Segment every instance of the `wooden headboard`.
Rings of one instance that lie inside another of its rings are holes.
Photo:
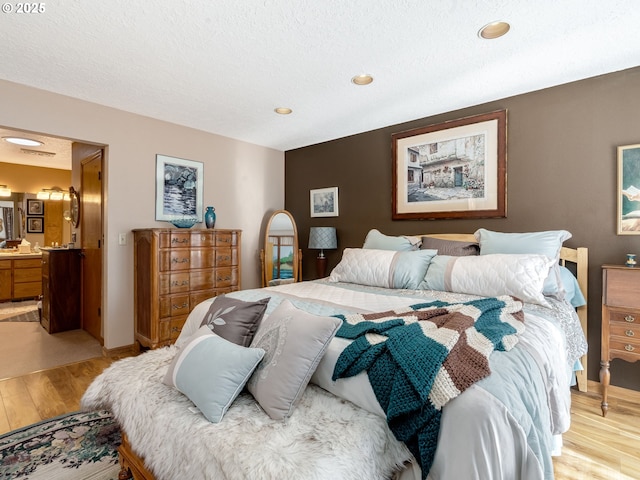
[[[586,339],[587,338],[588,286],[588,249],[585,247],[579,247],[575,249],[566,247],[562,247],[560,254],[560,263],[565,267],[567,262],[576,264],[576,277],[582,293],[587,301],[587,305],[585,305],[576,309]],[[440,239],[471,242],[478,242],[473,234],[453,234],[435,234],[413,235],[410,236],[419,237],[426,236]],[[580,358],[583,370],[575,372],[579,391],[587,392],[587,354]]]

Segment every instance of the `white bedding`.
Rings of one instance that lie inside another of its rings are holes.
[[[511,352],[494,352],[490,360],[493,373],[464,392],[444,407],[436,457],[428,478],[434,480],[480,478],[484,480],[553,479],[551,456],[554,434],[561,434],[568,428],[570,399],[569,389],[570,373],[567,367],[574,359],[567,358],[563,333],[548,309],[537,307],[532,311],[525,308],[525,331],[516,347]],[[244,478],[230,474],[229,459],[219,458],[225,453],[216,451],[211,427],[187,411],[190,401],[176,391],[168,401],[144,400],[150,395],[144,388],[157,388],[145,370],[145,379],[135,379],[135,368],[118,384],[120,389],[126,380],[135,386],[139,380],[141,385],[129,399],[123,399],[113,393],[119,361],[93,383],[83,398],[83,409],[110,408],[128,435],[138,454],[163,465],[163,459],[188,458],[169,467],[156,468],[160,478]],[[332,422],[332,434],[337,438],[347,438],[362,425],[370,425],[378,438],[373,447],[367,445],[365,451],[379,457],[380,465],[364,473],[360,464],[329,467],[329,463],[315,462],[313,473],[309,473],[308,458],[292,468],[298,474],[289,474],[286,478],[312,478],[332,480],[343,478],[386,478],[389,474],[381,474],[384,468],[410,459],[410,454],[385,429],[384,415],[364,374],[332,382],[333,367],[347,340],[335,338],[312,378],[313,383],[359,406],[359,419],[349,422]],[[227,295],[244,300],[255,300],[271,296],[266,316],[286,297],[297,307],[314,313],[328,315],[351,312],[377,312],[410,305],[427,300],[459,301],[474,298],[466,295],[427,291],[391,290],[315,281],[237,292]],[[288,428],[271,423],[249,394],[244,394],[234,404],[218,427],[225,442],[228,438],[225,421],[231,429],[240,417],[247,416],[252,427],[242,442],[246,448],[255,447],[256,439],[268,443],[263,434],[270,428]],[[196,307],[190,315],[177,342],[177,347],[198,328],[212,300],[208,300]],[[161,441],[135,432],[153,431],[160,432],[169,425],[190,437],[185,441]],[[308,422],[319,390],[309,386],[303,405],[290,419],[294,424],[303,414]],[[144,363],[145,355],[167,357],[152,375],[159,378],[163,375],[176,347],[168,347],[161,353],[153,351],[128,361]],[[336,443],[336,448],[353,459],[361,455],[363,436],[346,443]],[[413,463],[397,474],[403,479],[420,478],[420,469]],[[213,477],[200,477],[193,472],[212,472],[212,467],[204,463],[224,464]],[[175,417],[189,418],[189,429],[180,426]],[[249,468],[252,460],[247,458],[238,465],[238,471]],[[337,405],[350,405],[330,396],[328,402]],[[569,305],[556,302],[556,308],[572,309]],[[168,424],[157,429],[158,416]],[[199,436],[206,433],[210,437],[206,442]],[[245,478],[285,478],[266,476]],[[150,407],[158,412],[143,412]]]

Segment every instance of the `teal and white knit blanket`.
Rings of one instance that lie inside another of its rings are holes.
[[[334,370],[333,379],[354,376],[365,369],[378,401],[386,413],[388,425],[398,440],[405,442],[421,466],[423,478],[427,476],[434,458],[439,430],[442,407],[474,383],[490,375],[489,356],[494,350],[509,351],[518,341],[518,336],[524,329],[522,303],[509,295],[495,298],[485,298],[457,304],[438,301],[414,305],[406,309],[368,314],[336,315],[344,321],[336,336],[354,340],[340,355]]]

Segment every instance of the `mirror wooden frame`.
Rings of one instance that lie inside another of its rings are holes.
[[[272,286],[273,258],[268,247],[271,242],[269,242],[270,232],[273,220],[278,214],[283,214],[290,218],[293,232],[293,266],[292,278],[281,283],[290,282],[297,282],[301,281],[302,269],[302,252],[299,246],[298,233],[295,220],[290,212],[286,210],[277,210],[271,214],[266,227],[263,243],[263,247],[260,254],[262,271],[261,280],[261,287]]]

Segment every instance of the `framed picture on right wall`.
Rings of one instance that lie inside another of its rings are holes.
[[[618,163],[617,210],[617,235],[640,235],[640,143],[635,145],[619,146],[617,151]]]

